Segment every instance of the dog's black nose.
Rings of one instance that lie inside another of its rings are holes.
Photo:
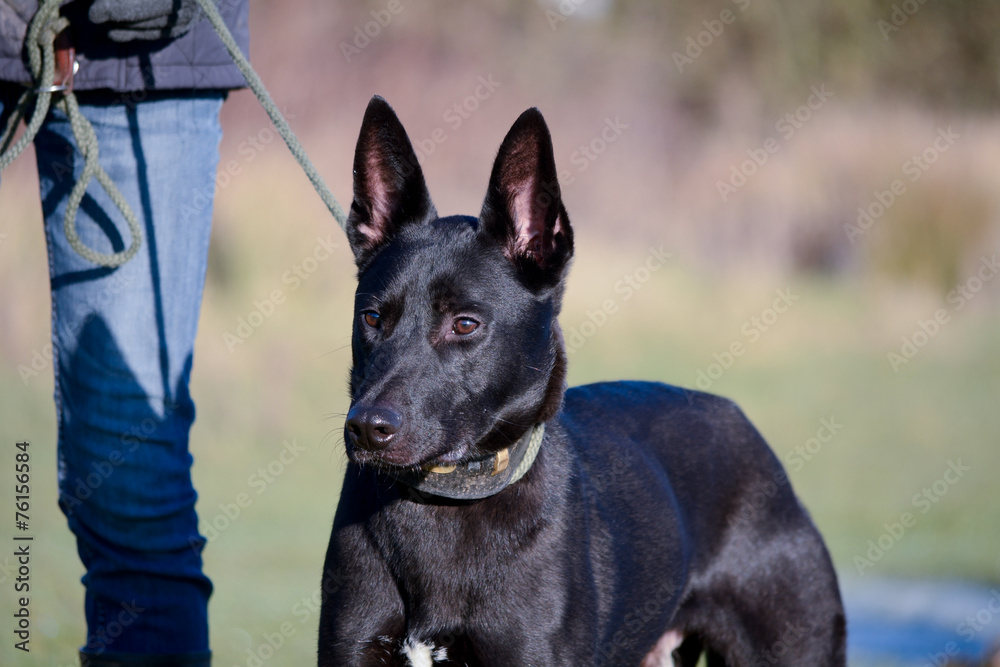
[[[349,435],[354,445],[363,449],[371,451],[385,449],[402,426],[402,416],[392,409],[380,407],[360,406],[355,405],[349,410],[346,424]]]

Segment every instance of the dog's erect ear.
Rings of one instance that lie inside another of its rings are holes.
[[[369,103],[363,120],[354,158],[354,197],[347,223],[347,236],[359,267],[379,248],[393,238],[398,231],[407,224],[424,222],[436,216],[417,158],[406,133],[396,114],[383,98],[375,95]]]
[[[572,254],[572,232],[567,214],[562,203],[550,135],[542,115],[535,107],[524,112],[513,125],[500,147],[491,175],[489,186],[480,218],[483,232],[497,241],[510,259],[540,286],[555,284],[560,280]]]

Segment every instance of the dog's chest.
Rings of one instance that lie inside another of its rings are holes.
[[[393,642],[407,651],[408,664],[421,665],[480,664],[475,655],[490,651],[495,640],[522,634],[522,627],[538,610],[535,600],[540,581],[551,580],[558,561],[558,550],[551,548],[552,533],[559,532],[546,521],[511,520],[498,512],[488,510],[485,501],[474,508],[410,506],[385,513],[378,522],[376,539],[401,595],[406,611],[405,626]],[[559,615],[550,605],[545,613],[550,617]]]
[[[411,612],[424,611],[435,618],[464,619],[488,602],[516,592],[509,589],[517,578],[512,574],[531,568],[530,560],[537,555],[537,541],[546,526],[523,520],[505,520],[479,506],[434,507],[409,504],[402,507],[388,508],[378,525],[377,538],[398,584],[407,596]]]

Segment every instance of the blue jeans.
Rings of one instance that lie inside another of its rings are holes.
[[[196,414],[188,388],[207,259],[224,92],[210,91],[133,99],[81,95],[81,108],[95,129],[100,144],[100,161],[137,214],[143,233],[141,249],[133,259],[117,269],[99,268],[80,257],[68,244],[63,229],[66,200],[83,164],[66,117],[52,111],[35,141],[51,281],[55,398],[58,421],[59,500],[87,571],[83,578],[88,635],[84,653],[108,658],[130,654],[203,654],[209,652],[207,603],[213,587],[201,568],[202,537],[198,534],[187,437]],[[106,254],[123,250],[132,242],[124,219],[94,179],[76,217],[79,237],[90,247]]]

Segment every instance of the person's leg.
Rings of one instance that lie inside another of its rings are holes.
[[[170,664],[208,664],[207,602],[213,587],[201,571],[202,537],[198,534],[187,437],[195,415],[188,385],[207,260],[215,174],[221,131],[218,118],[223,93],[152,99],[126,105],[81,95],[82,110],[94,126],[100,145],[100,161],[138,216],[144,237],[136,257],[117,269],[99,268],[72,251],[62,228],[67,196],[83,165],[67,120],[58,113],[52,115],[35,140],[51,275],[53,340],[58,431],[60,501],[87,571],[83,579],[88,635],[83,654],[96,658],[90,664],[113,664],[137,654],[187,655],[193,662],[170,658]],[[78,234],[86,245],[105,254],[122,250],[132,242],[125,221],[96,181],[91,182],[77,217]],[[126,664],[163,664],[147,658]]]

